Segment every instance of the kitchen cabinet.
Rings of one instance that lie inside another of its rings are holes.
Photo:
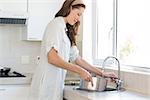
[[[23,39],[24,40],[34,41],[38,41],[42,40],[43,34],[47,24],[54,18],[55,14],[59,10],[61,5],[60,5],[62,0],[28,0],[28,16],[29,16],[26,32],[24,32]]]
[[[28,98],[30,87],[30,85],[0,85],[0,100],[29,100],[26,98]]]
[[[9,12],[13,12],[11,13],[16,12],[21,13],[19,12],[23,13],[27,12],[27,0],[0,0],[0,11]]]

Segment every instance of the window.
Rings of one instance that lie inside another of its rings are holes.
[[[150,51],[150,47],[148,44],[150,41],[149,37],[150,32],[149,28],[150,24],[150,11],[149,13],[150,5],[150,0],[120,0],[118,3],[118,55],[122,62],[123,63],[127,65],[140,66],[145,67],[149,67],[150,69],[149,57]]]
[[[99,0],[97,1],[98,3],[98,8],[97,12],[98,16],[97,23],[98,21],[98,36],[97,34],[98,40],[97,38],[98,45],[98,49],[97,47],[98,51],[97,50],[98,55],[97,53],[98,58],[103,58],[107,56],[107,55],[111,55],[112,53],[112,35],[113,19],[113,0]],[[106,44],[103,44],[104,43]]]
[[[97,61],[101,59],[103,59],[107,56],[112,55],[117,56],[120,60],[121,64],[130,66],[139,67],[150,68],[149,57],[150,47],[148,43],[150,43],[150,32],[149,28],[150,24],[150,11],[149,13],[150,5],[150,0],[101,0],[97,0],[97,15],[98,17],[96,22],[97,26],[97,41],[94,41],[96,45],[96,53],[94,57],[96,60],[94,61]],[[115,1],[117,1],[118,6],[114,6],[117,4],[116,3]],[[117,11],[117,17],[115,13]],[[115,31],[115,28],[117,28],[117,31]]]
[[[98,31],[96,32],[97,34],[93,37],[96,38],[92,40],[95,40],[93,44],[94,48],[97,48],[92,50],[96,50],[93,55],[94,55],[94,63],[99,64],[100,64],[101,61],[108,56],[112,55],[113,53],[113,19],[114,21],[113,12],[114,9],[113,4],[113,0],[97,0],[97,13],[96,11],[97,20],[95,22],[97,26],[97,27],[94,29]]]

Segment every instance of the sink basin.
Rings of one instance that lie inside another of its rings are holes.
[[[107,91],[105,92],[110,91],[116,91],[121,92],[125,91],[125,88],[121,88],[120,90],[115,89],[117,88],[107,87],[104,91],[104,92]]]
[[[79,90],[91,92],[104,92],[113,91],[122,92],[126,90],[123,88],[122,88],[119,90],[116,89],[111,87],[105,87],[107,88],[103,91],[91,90],[86,89],[82,89],[79,87],[75,87],[72,89],[77,90]]]

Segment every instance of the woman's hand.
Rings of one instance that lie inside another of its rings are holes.
[[[117,77],[115,73],[113,72],[102,72],[102,76],[106,78],[110,78],[113,82],[116,78],[117,80]]]
[[[93,87],[93,83],[92,76],[88,71],[84,70],[80,73],[80,77],[85,80],[92,83],[91,84]]]

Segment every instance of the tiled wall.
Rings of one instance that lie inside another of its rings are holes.
[[[14,70],[21,72],[33,72],[35,67],[37,66],[36,60],[37,62],[37,56],[39,55],[40,51],[40,42],[36,42],[22,41],[21,37],[22,33],[22,28],[25,26],[21,25],[0,25],[0,65],[7,67],[11,67]],[[29,63],[25,64],[22,63],[22,56],[27,57],[29,57]]]

